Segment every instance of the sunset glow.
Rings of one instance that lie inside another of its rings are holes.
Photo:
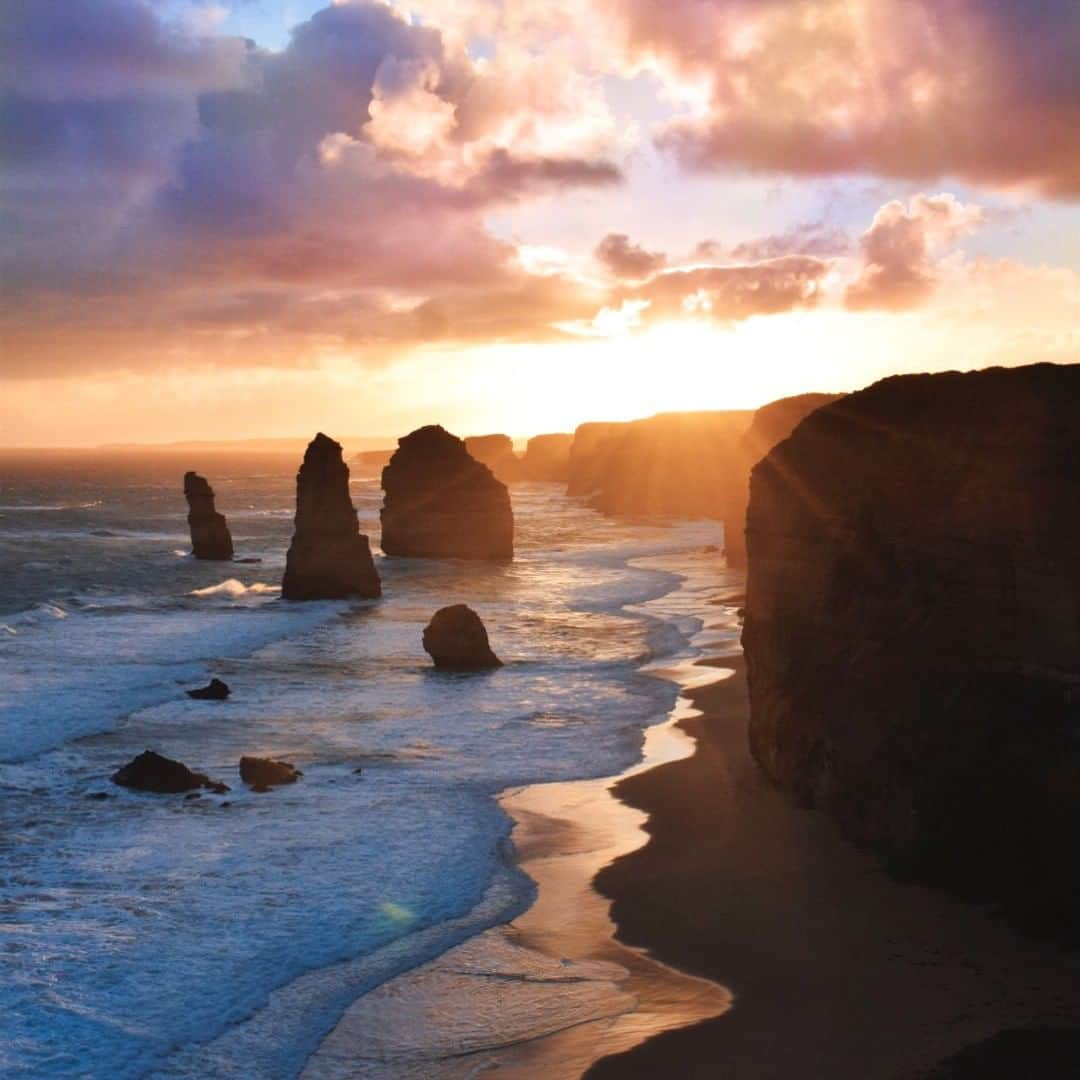
[[[8,11],[4,24],[5,168],[0,443],[16,445],[196,438],[227,429],[236,437],[298,435],[318,427],[391,436],[434,415],[456,429],[533,432],[669,409],[742,407],[805,390],[852,390],[887,372],[1077,358],[1080,296],[1080,105],[1059,44],[1078,32],[1075,4],[959,3],[823,0],[802,4],[516,0],[205,3],[194,0],[45,0]]]

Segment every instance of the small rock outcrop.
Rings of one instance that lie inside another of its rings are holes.
[[[466,449],[475,460],[487,465],[498,480],[505,484],[513,483],[522,478],[522,464],[514,450],[511,438],[506,434],[481,435],[464,438]]]
[[[509,493],[488,467],[472,458],[463,441],[437,425],[422,427],[399,441],[399,447],[381,476],[385,497],[381,513],[383,550],[387,555],[428,558],[453,558],[500,561],[512,559],[514,525]]]
[[[751,703],[750,747],[766,774],[800,801],[829,813],[856,840],[878,850],[901,871],[981,900],[1001,903],[1017,923],[1080,939],[1080,864],[1074,854],[1080,823],[1080,559],[1080,366],[1043,366],[890,378],[814,411],[753,470],[747,525],[748,573],[744,641]]]
[[[571,451],[574,441],[574,435],[569,433],[555,433],[534,436],[528,440],[525,453],[521,460],[521,474],[523,479],[532,481],[555,482],[567,482],[569,477]]]
[[[372,558],[368,538],[359,532],[357,515],[349,494],[349,470],[343,460],[341,445],[320,432],[308,446],[297,477],[297,504],[294,535],[288,552],[282,590],[284,599],[299,601],[356,597],[373,598],[381,594],[380,580]]]
[[[194,772],[181,762],[163,756],[147,749],[112,775],[112,781],[118,785],[137,790],[158,793],[180,793],[200,789],[208,789],[217,793],[225,793],[230,790],[227,785],[213,780],[204,774]]]
[[[212,678],[207,686],[200,688],[186,691],[188,697],[197,700],[213,700],[218,701],[227,699],[231,691],[227,684],[217,678]]]
[[[423,632],[423,646],[438,669],[469,671],[490,669],[502,666],[501,662],[490,647],[488,636],[482,621],[475,611],[462,603],[439,609]]]
[[[215,510],[214,492],[206,479],[192,471],[184,474],[184,493],[189,507],[188,520],[194,557],[203,560],[226,561],[232,560],[234,552],[232,539],[224,516]]]
[[[239,772],[242,780],[256,792],[263,793],[276,786],[294,783],[303,775],[292,763],[250,756],[242,756],[239,763]]]

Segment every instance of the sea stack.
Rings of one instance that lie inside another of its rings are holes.
[[[1080,366],[1043,366],[890,378],[814,411],[753,470],[747,526],[748,574],[744,641],[751,701],[751,747],[764,772],[800,801],[829,813],[856,840],[876,849],[906,873],[1003,906],[1018,922],[1080,939],[1080,864],[1074,854],[1080,819],[1080,612]]]
[[[385,498],[381,514],[383,551],[390,556],[506,561],[513,558],[513,516],[507,487],[494,476],[489,468],[471,457],[463,441],[436,425],[422,427],[399,440],[399,447],[381,475]]]
[[[194,558],[205,560],[226,561],[232,560],[234,553],[232,539],[224,516],[216,511],[213,490],[206,479],[192,471],[184,474],[184,493],[189,506],[188,518]]]
[[[501,667],[502,663],[491,649],[487,633],[482,621],[475,611],[462,603],[440,609],[434,615],[423,633],[422,643],[437,668],[460,671],[475,671]]]
[[[381,594],[380,581],[371,554],[368,538],[359,532],[357,515],[349,494],[349,471],[343,460],[341,445],[319,432],[308,446],[297,477],[297,504],[294,535],[288,553],[281,593],[285,599],[297,601],[356,597],[373,598]]]

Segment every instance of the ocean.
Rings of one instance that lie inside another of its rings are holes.
[[[509,819],[495,800],[499,792],[532,783],[614,775],[637,761],[646,728],[668,716],[679,690],[649,669],[698,655],[709,596],[707,545],[722,543],[718,524],[629,522],[605,519],[551,483],[513,486],[518,556],[508,566],[384,558],[378,550],[379,480],[354,474],[352,492],[362,530],[372,538],[385,595],[375,602],[286,603],[278,591],[292,526],[297,460],[282,456],[5,455],[0,460],[0,1070],[3,1077],[294,1077],[352,1000],[530,906],[534,885],[514,864]],[[436,673],[421,646],[421,630],[437,608],[460,601],[478,610],[504,667],[488,674]],[[190,798],[128,792],[110,783],[111,772],[148,747],[230,784],[231,793]],[[231,527],[240,563],[207,563],[191,559],[181,484],[186,467],[206,473]],[[265,794],[250,793],[236,775],[242,753],[287,759],[304,771],[300,783]],[[183,693],[214,675],[233,687],[225,703],[192,701]]]

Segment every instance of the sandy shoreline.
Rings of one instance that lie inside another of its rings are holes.
[[[692,754],[693,744],[678,723],[696,713],[686,696],[680,696],[668,720],[647,730],[642,761],[618,777],[530,785],[504,793],[499,802],[514,820],[513,843],[518,864],[538,885],[534,904],[510,924],[491,928],[412,971],[392,979],[355,1001],[307,1063],[303,1080],[421,1080],[456,1080],[497,1071],[501,1078],[577,1078],[602,1057],[636,1046],[652,1035],[718,1015],[730,1006],[730,994],[715,982],[678,971],[616,940],[607,900],[591,887],[597,871],[646,842],[645,815],[612,795],[618,780]],[[653,672],[686,688],[716,681],[728,673],[687,662]]]
[[[536,785],[508,792],[499,801],[515,821],[513,840],[518,863],[538,885],[535,904],[508,925],[495,927],[358,999],[310,1059],[304,1080],[455,1080],[497,1072],[501,1077],[608,1080],[730,1077],[741,1080],[910,1080],[958,1050],[1006,1028],[1071,1027],[1080,1013],[1080,955],[1063,954],[1052,945],[1018,937],[984,912],[935,891],[897,883],[842,839],[822,816],[796,809],[766,784],[747,752],[747,694],[741,654],[729,655],[734,593],[719,591],[715,657],[656,672],[681,684],[683,693],[668,721],[648,730],[643,761],[620,777]]]
[[[678,967],[720,981],[734,993],[732,1009],[713,1020],[658,1036],[632,1051],[606,1059],[589,1071],[589,1079],[732,1077],[738,1080],[899,1080],[918,1076],[958,1050],[1007,1028],[1075,1027],[1080,1016],[1080,953],[1065,954],[1051,944],[1019,937],[981,910],[930,889],[897,883],[879,870],[874,860],[845,843],[823,816],[794,808],[764,782],[749,755],[745,733],[748,708],[741,656],[714,661],[737,669],[736,677],[690,693],[701,714],[680,724],[698,742],[694,756],[626,779],[615,787],[618,797],[649,814],[650,843],[599,873],[595,886],[612,901],[619,937]],[[1028,1056],[1034,1071],[978,1069],[963,1076],[1030,1076],[1048,1080],[1074,1072],[1044,1071]]]

